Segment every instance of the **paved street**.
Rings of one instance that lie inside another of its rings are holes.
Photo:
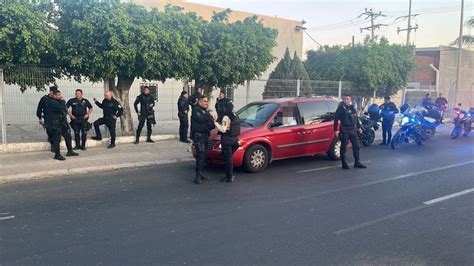
[[[406,145],[397,150],[375,145],[362,150],[362,157],[369,167],[365,170],[341,171],[338,162],[330,161],[323,156],[274,162],[268,170],[259,174],[237,173],[236,183],[231,185],[218,182],[224,169],[215,167],[207,172],[212,179],[199,186],[193,184],[193,163],[181,163],[107,173],[4,184],[0,186],[0,264],[96,264],[117,265],[121,264],[210,265],[288,265],[369,264],[474,265],[474,136],[452,140],[445,133],[427,142],[426,146]]]

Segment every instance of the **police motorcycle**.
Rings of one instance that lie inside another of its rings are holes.
[[[474,115],[474,108],[472,108],[467,112],[458,107],[457,106],[454,110],[454,116],[453,121],[454,127],[451,134],[451,138],[454,139],[458,138],[461,134],[464,136],[468,136],[471,130],[472,124],[472,118]]]
[[[377,104],[373,104],[369,106],[369,107],[367,112],[359,118],[362,129],[362,133],[359,134],[360,143],[364,146],[370,146],[374,142],[375,138],[375,133],[379,128],[379,124],[378,122],[380,118],[381,110]]]
[[[395,134],[392,139],[391,145],[392,149],[396,149],[404,143],[416,143],[421,146],[428,139],[435,135],[437,126],[439,125],[440,113],[434,110],[429,111],[423,107],[412,107],[407,104],[405,104],[400,108],[401,114],[400,128]]]

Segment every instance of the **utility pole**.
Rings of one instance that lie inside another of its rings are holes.
[[[411,22],[412,17],[415,17],[419,15],[420,14],[412,14],[412,0],[409,0],[409,12],[408,16],[405,16],[397,17],[396,20],[404,18],[408,18],[408,24],[406,29],[402,29],[398,28],[397,31],[398,35],[401,31],[407,31],[407,38],[406,45],[409,46],[410,44],[410,35],[412,30],[416,31],[418,29],[418,25],[417,25],[414,27],[412,27]]]
[[[464,0],[461,0],[461,6],[460,25],[460,29],[458,41],[458,56],[456,76],[457,76],[456,81],[455,89],[452,94],[453,94],[452,103],[455,104],[457,100],[457,94],[459,90],[461,75],[461,67],[462,53],[463,35],[464,15]]]
[[[364,12],[357,17],[359,18],[363,16],[366,16],[366,18],[370,18],[371,22],[371,26],[359,29],[361,30],[361,34],[364,30],[370,30],[371,32],[371,40],[374,41],[375,39],[375,29],[378,29],[383,26],[388,26],[385,24],[375,24],[375,19],[379,17],[386,17],[386,15],[381,12],[375,13],[372,9],[368,10],[366,7],[365,12]]]

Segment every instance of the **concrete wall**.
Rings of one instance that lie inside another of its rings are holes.
[[[455,99],[454,103],[461,102],[465,107],[474,106],[474,51],[467,50],[463,50],[462,57],[461,76],[459,86],[459,90],[457,93],[457,99]],[[457,80],[456,74],[458,54],[458,50],[447,47],[442,47],[440,55],[440,64],[439,91],[445,94],[450,99],[455,86],[456,78]]]

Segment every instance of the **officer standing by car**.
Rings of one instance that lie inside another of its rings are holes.
[[[48,105],[49,100],[51,100],[53,96],[53,91],[58,89],[57,88],[56,86],[52,86],[51,88],[50,86],[49,92],[48,94],[43,96],[40,100],[37,107],[36,115],[39,121],[39,124],[43,126],[45,129],[49,118]],[[48,138],[48,141],[51,145],[51,152],[54,152],[52,137],[49,133],[48,130],[46,130]]]
[[[178,117],[180,122],[179,133],[180,137],[180,141],[184,143],[191,143],[188,139],[189,117],[189,113],[188,92],[183,90],[179,98],[177,103],[178,109]]]
[[[145,86],[142,93],[136,99],[134,103],[134,108],[138,116],[139,124],[136,133],[136,139],[135,144],[139,144],[139,139],[143,128],[146,121],[147,129],[147,138],[146,142],[151,143],[155,142],[151,139],[152,131],[152,125],[156,124],[153,107],[155,107],[155,100],[154,96],[150,92],[149,86]],[[138,105],[140,105],[140,110],[138,109]]]
[[[214,123],[221,136],[221,150],[226,162],[226,176],[220,180],[221,182],[234,183],[235,177],[233,174],[233,155],[239,146],[240,126],[240,119],[233,111],[234,106],[232,102],[228,101],[224,104],[221,103],[220,108],[220,112],[217,121]]]
[[[360,162],[359,150],[360,152],[358,132],[360,133],[362,131],[358,116],[356,110],[352,104],[352,96],[344,96],[342,101],[339,105],[335,113],[334,126],[335,135],[339,138],[341,142],[340,155],[342,163],[342,169],[350,169],[346,161],[346,152],[349,139],[352,143],[353,155],[355,161],[354,166],[356,168],[368,168]],[[339,120],[341,123],[340,129],[338,128]]]
[[[385,96],[387,97],[384,97],[384,103],[379,107],[381,110],[382,121],[383,141],[378,145],[388,145],[391,143],[392,135],[392,129],[395,119],[395,114],[399,113],[399,111],[395,103],[391,102],[391,98],[389,96]]]
[[[191,124],[191,132],[192,138],[196,152],[196,163],[195,184],[202,184],[202,180],[208,180],[210,179],[202,174],[206,161],[207,157],[207,148],[210,132],[215,127],[214,123],[215,119],[207,109],[208,107],[208,99],[204,95],[200,95],[197,100],[197,105],[192,109]]]
[[[110,145],[108,146],[109,150],[115,147],[116,130],[116,122],[118,118],[123,115],[123,109],[119,102],[113,97],[112,92],[109,91],[105,92],[105,97],[102,102],[98,102],[96,98],[94,98],[94,102],[99,108],[103,109],[103,117],[98,119],[94,123],[94,128],[97,135],[91,139],[99,141],[103,139],[102,138],[100,130],[100,126],[105,124],[109,131],[111,139]]]
[[[68,152],[67,152],[66,156],[76,156],[80,155],[73,151],[72,144],[72,139],[71,135],[69,131],[69,126],[67,120],[67,111],[66,104],[60,91],[57,88],[53,89],[53,94],[52,99],[47,102],[48,106],[47,107],[49,111],[49,115],[46,126],[49,135],[51,135],[55,154],[54,159],[62,161],[66,159],[60,154],[60,148],[61,136],[64,137]]]
[[[68,113],[71,119],[70,124],[74,132],[75,142],[75,149],[86,150],[87,132],[91,129],[91,125],[88,121],[91,113],[92,113],[93,107],[89,101],[83,97],[83,92],[80,88],[75,91],[75,98],[70,99],[66,104],[67,109],[72,108]]]

